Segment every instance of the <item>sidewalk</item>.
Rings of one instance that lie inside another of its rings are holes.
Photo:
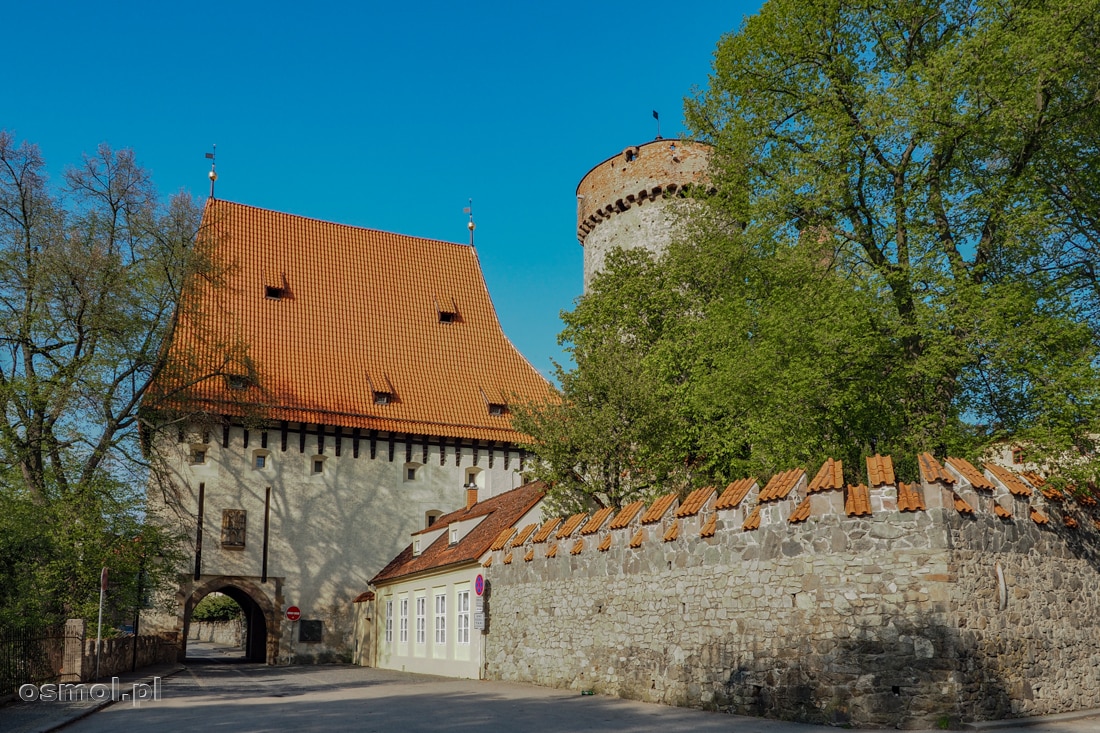
[[[17,700],[0,708],[0,729],[6,733],[48,733],[89,715],[113,703],[113,701],[96,701],[90,700],[59,702],[25,702]],[[128,692],[135,683],[145,683],[151,685],[154,677],[166,678],[185,669],[180,663],[147,667],[136,672],[119,675],[119,691]],[[104,678],[100,683],[110,684],[110,678]],[[94,683],[84,683],[89,686]]]

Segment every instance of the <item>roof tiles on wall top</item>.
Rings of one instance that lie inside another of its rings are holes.
[[[1015,473],[999,465],[991,463],[985,463],[984,468],[1009,490],[1012,495],[1020,497],[1028,497],[1032,496],[1032,489]]]
[[[537,544],[541,543],[546,541],[559,524],[563,521],[559,516],[555,518],[547,519],[535,534],[532,541]]]
[[[1038,525],[1044,525],[1049,523],[1049,519],[1035,507],[1029,507],[1029,514],[1031,519]]]
[[[760,493],[759,502],[763,503],[785,499],[805,475],[804,469],[798,468],[775,474]]]
[[[914,484],[907,484],[903,482],[898,482],[898,509],[901,511],[923,511],[927,509],[920,488]]]
[[[842,463],[830,457],[821,467],[813,480],[807,488],[807,493],[813,493],[821,491],[834,490],[842,490],[844,486]]]
[[[483,563],[482,562],[483,567],[490,568],[493,562],[493,555],[489,555]]]
[[[503,559],[503,564],[512,564],[513,554],[510,550],[508,553],[506,553]]]
[[[712,537],[716,534],[717,524],[717,514],[712,514],[707,522],[703,526],[700,531],[700,537]]]
[[[1077,520],[1073,517],[1067,514],[1063,516],[1063,521],[1066,526],[1070,528],[1076,529],[1079,525]]]
[[[949,474],[931,453],[925,452],[918,455],[918,462],[922,480],[927,483],[941,482],[945,484],[950,485],[955,483],[955,478]]]
[[[958,494],[953,492],[954,507],[959,513],[966,514],[973,514],[975,509]]]
[[[598,532],[603,525],[614,512],[614,507],[606,507],[595,512],[587,522],[583,526],[580,531],[581,535],[589,535]]]
[[[998,517],[1002,519],[1011,519],[1012,513],[1001,505],[1000,503],[994,501],[994,514]]]
[[[806,521],[810,517],[811,501],[809,497],[806,497],[792,513],[788,519],[789,523],[798,523]]]
[[[633,548],[637,548],[641,546],[645,538],[645,527],[639,527],[629,543],[629,547]]]
[[[752,488],[758,483],[756,477],[751,477],[731,482],[722,493],[716,503],[715,508],[719,510],[723,510],[736,508],[745,498]]]
[[[511,540],[511,546],[516,547],[524,544],[534,531],[538,524],[536,523],[531,523],[520,529],[515,537]]]
[[[554,542],[548,549],[546,553],[546,558],[551,558],[556,557],[558,548],[558,544]]]
[[[583,550],[584,544],[584,538],[578,538],[573,545],[570,551],[570,555],[578,555]]]
[[[435,436],[513,442],[521,438],[506,415],[490,415],[485,395],[516,395],[514,399],[540,401],[552,395],[549,384],[515,348],[502,332],[473,247],[330,223],[211,198],[206,205],[199,247],[205,247],[221,276],[215,282],[193,277],[186,285],[176,334],[168,350],[169,367],[156,382],[149,396],[179,394],[173,405],[217,414]],[[234,390],[224,377],[226,362],[251,365],[242,375],[255,379],[255,386]],[[243,341],[248,356],[235,354],[229,346]],[[391,393],[388,404],[376,403],[375,392]],[[443,322],[440,312],[456,310],[454,321]],[[267,287],[282,288],[281,297],[268,297]]]
[[[750,531],[758,529],[760,527],[761,519],[761,507],[758,503],[745,520],[742,527],[743,531]]]
[[[532,546],[527,549],[527,551],[524,556],[523,560],[526,562],[531,562],[534,558],[534,547]]]
[[[1032,486],[1038,489],[1048,501],[1057,502],[1061,502],[1065,500],[1065,495],[1038,473],[1030,471],[1021,472],[1022,477]]]
[[[665,495],[657,499],[642,516],[641,521],[642,524],[650,524],[660,521],[678,499],[678,495],[674,492]]]
[[[1071,493],[1079,504],[1084,507],[1093,508],[1097,507],[1100,503],[1096,497],[1095,490],[1090,487],[1083,490],[1071,488]]]
[[[995,488],[985,476],[972,465],[964,459],[952,457],[946,458],[946,464],[952,468],[975,489],[991,491]]]
[[[597,548],[598,551],[603,552],[607,551],[611,547],[612,538],[610,534],[608,534],[602,540]]]
[[[675,513],[675,517],[684,517],[693,516],[697,514],[716,491],[715,486],[707,486],[692,491],[678,508]]]
[[[874,456],[870,456],[866,459],[869,481],[869,487],[877,487],[885,485],[894,485],[896,480],[891,456],[882,456],[876,453]]]
[[[516,531],[514,527],[509,527],[501,531],[490,547],[490,550],[497,551],[503,549],[508,541],[514,535]]]
[[[869,487],[863,484],[848,486],[845,504],[845,512],[849,517],[867,516],[871,515],[870,495],[870,491]]]
[[[625,506],[619,511],[618,515],[614,518],[609,526],[609,529],[619,529],[627,527],[633,520],[644,506],[644,502],[639,500]]]
[[[570,517],[556,534],[556,539],[563,539],[569,537],[588,516],[587,512],[581,512]]]

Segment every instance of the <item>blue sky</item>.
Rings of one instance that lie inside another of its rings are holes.
[[[626,147],[655,137],[652,109],[660,110],[664,138],[682,131],[682,99],[706,83],[714,48],[760,2],[626,3],[428,2],[331,4],[319,7],[281,2],[171,3],[55,3],[13,3],[4,10],[8,72],[0,102],[0,127],[39,145],[55,174],[100,143],[133,148],[165,194],[186,188],[201,198],[208,193],[206,153],[217,143],[218,198],[322,219],[455,242],[467,241],[465,205],[473,197],[479,258],[506,334],[541,372],[551,374],[551,360],[564,358],[556,342],[560,310],[570,309],[582,286],[582,250],[575,237],[576,185],[587,170]]]

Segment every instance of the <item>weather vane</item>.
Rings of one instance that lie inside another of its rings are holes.
[[[470,238],[470,246],[474,247],[474,235],[475,225],[472,212],[472,197],[469,200],[469,206],[464,208],[464,212],[469,215],[468,227]]]
[[[213,152],[204,154],[206,158],[211,160],[211,169],[208,175],[210,182],[210,198],[214,199],[214,187],[217,177],[215,160],[216,148],[216,144],[213,144]]]

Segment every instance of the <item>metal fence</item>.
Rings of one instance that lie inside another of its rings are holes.
[[[36,684],[57,681],[65,665],[73,665],[75,660],[66,660],[66,630],[64,625],[45,627],[0,627],[0,699],[14,693],[21,685],[29,683]],[[69,645],[71,650],[74,646],[78,650],[80,645]]]

